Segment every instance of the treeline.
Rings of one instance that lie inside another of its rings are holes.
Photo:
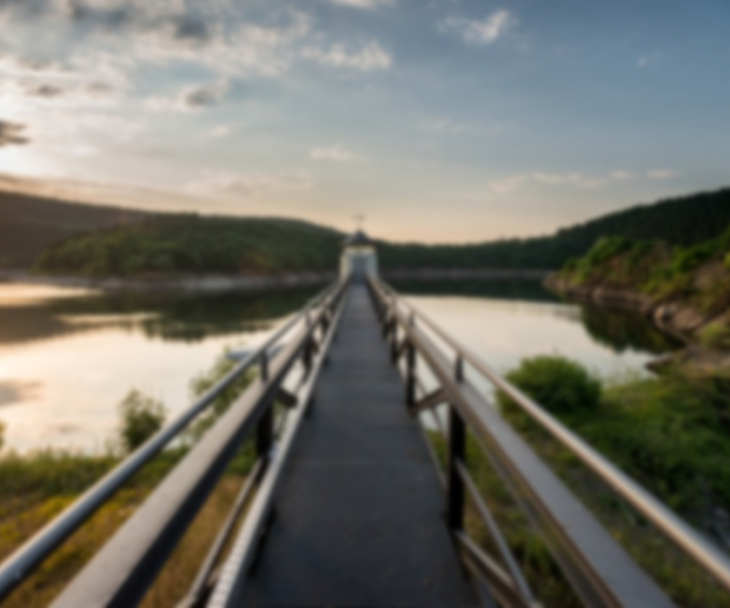
[[[153,216],[141,211],[68,202],[47,198],[17,193],[0,191],[0,268],[22,269],[30,267],[41,251],[47,247],[62,240],[85,232],[107,227],[126,225],[142,221]]]
[[[47,227],[52,224],[60,242],[47,246],[36,259],[35,267],[39,272],[96,276],[186,273],[274,273],[287,271],[336,270],[342,235],[334,230],[295,220],[164,214],[138,216],[133,223],[119,209],[100,215],[99,208],[88,207],[95,221],[107,227],[92,226],[81,234],[68,237],[68,231],[79,231],[80,205],[71,205],[70,221],[65,221],[58,215],[39,224]],[[633,208],[560,230],[552,236],[505,240],[465,245],[426,245],[414,243],[401,244],[383,241],[377,244],[382,269],[559,269],[568,259],[584,255],[598,239],[606,235],[645,240],[661,240],[673,246],[690,247],[718,236],[730,222],[730,188],[712,193],[703,193]],[[23,234],[39,229],[32,222],[32,210],[39,207],[31,205],[24,216],[25,228],[16,221],[14,239],[20,243]],[[0,259],[6,245],[0,238]],[[0,204],[0,221],[7,211]],[[58,203],[54,203],[54,213],[58,214]],[[31,246],[24,244],[26,254]]]
[[[698,194],[658,202],[652,205],[640,206],[601,217],[591,221],[560,230],[552,236],[521,239],[511,239],[465,246],[408,244],[400,245],[382,243],[379,248],[381,263],[385,268],[520,268],[549,269],[560,268],[568,259],[582,256],[602,237],[611,235],[640,240],[661,240],[673,245],[687,247],[709,240],[719,235],[730,223],[730,189],[724,189],[716,192]]]
[[[77,274],[89,276],[135,276],[147,274],[202,273],[277,273],[289,271],[334,270],[342,235],[332,230],[293,220],[214,217],[202,217],[195,215],[161,216],[128,226],[101,230],[67,239],[49,248],[40,255],[35,265],[36,271],[53,274]]]

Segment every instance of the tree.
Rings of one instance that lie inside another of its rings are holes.
[[[120,404],[119,408],[121,417],[120,430],[119,430],[121,442],[126,452],[131,453],[159,430],[165,422],[166,412],[163,404],[135,390],[131,390]]]

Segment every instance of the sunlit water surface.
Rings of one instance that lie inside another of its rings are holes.
[[[51,446],[100,451],[114,438],[118,421],[118,404],[133,388],[162,401],[172,415],[190,403],[190,380],[208,369],[225,350],[251,347],[262,341],[282,320],[300,308],[316,290],[304,289],[260,293],[183,296],[112,296],[76,290],[0,284],[0,418],[6,425],[6,446],[22,451]],[[578,360],[605,379],[644,373],[645,362],[671,346],[641,318],[629,315],[591,311],[558,302],[534,283],[492,283],[398,284],[416,306],[500,372],[506,372],[528,355],[558,353]]]

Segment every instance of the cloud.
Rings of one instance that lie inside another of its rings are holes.
[[[208,137],[215,139],[220,139],[225,138],[232,134],[235,129],[234,125],[219,125],[211,129],[208,133]]]
[[[450,133],[455,134],[465,132],[465,127],[449,118],[439,118],[422,122],[419,126],[421,130],[432,133]]]
[[[266,193],[279,192],[306,191],[314,188],[314,183],[310,175],[304,171],[279,172],[275,173],[259,172],[252,172],[240,173],[220,171],[206,171],[201,178],[190,183],[184,189],[191,194],[207,196],[214,194],[220,194],[251,198],[256,198]]]
[[[390,6],[394,4],[394,0],[332,0],[333,4],[362,9],[366,9],[370,10],[378,8],[382,6]]]
[[[341,163],[351,162],[359,160],[363,160],[361,156],[339,145],[328,146],[330,147],[316,148],[310,150],[309,155],[311,159],[321,161],[327,161]]]
[[[193,85],[186,87],[176,96],[172,97],[151,97],[145,101],[145,107],[150,110],[155,111],[168,111],[187,112],[198,111],[218,104],[225,98],[230,86],[227,80],[209,84]]]
[[[215,105],[221,101],[225,96],[230,85],[224,81],[208,85],[200,85],[191,87],[182,92],[181,97],[182,103],[189,108],[198,109],[209,106]]]
[[[26,94],[32,97],[39,97],[48,99],[62,96],[65,92],[65,89],[59,86],[53,84],[33,83],[27,83],[24,88]]]
[[[671,179],[678,176],[680,174],[676,171],[665,169],[657,169],[647,172],[647,178],[653,180],[662,180]]]
[[[457,34],[468,44],[475,46],[484,46],[493,44],[508,31],[518,24],[517,20],[505,8],[496,11],[482,20],[474,20],[463,18],[448,18],[441,22],[439,29],[444,32],[453,32]]]
[[[351,49],[340,43],[333,44],[326,48],[318,47],[308,47],[302,50],[301,57],[311,60],[323,65],[340,68],[353,69],[366,72],[376,70],[381,70],[390,68],[392,64],[392,56],[382,48],[377,41],[372,41],[355,50]]]
[[[591,189],[604,186],[612,182],[623,181],[634,178],[634,174],[624,170],[615,170],[607,175],[592,176],[579,172],[572,172],[558,173],[539,171],[528,173],[518,174],[490,182],[489,189],[493,192],[502,194],[511,192],[530,182],[552,186],[571,186],[576,188]]]
[[[190,40],[200,42],[205,42],[211,39],[212,32],[209,24],[202,20],[193,17],[189,15],[183,15],[173,22],[173,35],[176,40]]]
[[[0,119],[0,147],[3,147],[13,145],[23,145],[29,143],[29,139],[22,134],[25,129],[25,125],[11,122]]]
[[[647,68],[652,66],[660,62],[663,57],[662,53],[651,53],[646,55],[640,56],[637,60],[636,64],[638,68]]]

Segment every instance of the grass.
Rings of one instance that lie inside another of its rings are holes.
[[[711,380],[693,380],[671,374],[657,378],[633,380],[604,388],[597,407],[582,411],[574,408],[552,407],[552,412],[565,424],[685,519],[710,535],[718,521],[717,514],[730,511],[730,435],[727,428],[730,399],[727,386]],[[696,608],[730,607],[730,598],[643,518],[565,449],[502,398],[502,412],[513,426],[603,523],[609,531],[647,571],[653,575],[680,605]],[[481,487],[490,500],[496,516],[504,525],[509,542],[524,561],[525,546],[539,546],[529,533],[513,529],[511,508],[503,495],[495,489],[494,475],[486,458],[478,452],[469,456],[474,475],[483,480]],[[519,373],[511,376],[530,395],[535,389],[535,376],[523,383]],[[546,606],[562,606],[567,600],[558,593],[557,598],[543,599]],[[552,368],[552,381],[563,381],[562,368]],[[538,388],[548,391],[551,378],[544,374]],[[529,571],[536,567],[528,562],[528,577],[540,580]],[[555,586],[559,591],[562,583],[557,579]]]
[[[0,537],[0,560],[4,559],[62,511],[122,459],[117,449],[104,454],[83,454],[49,449],[22,455],[8,451],[0,456]],[[47,606],[92,557],[136,510],[202,435],[248,385],[251,377],[245,377],[233,384],[187,434],[183,444],[163,451],[140,471],[10,595],[3,605],[9,608],[31,608]],[[174,606],[184,597],[250,470],[254,460],[253,443],[245,443],[231,462],[222,478],[176,548],[142,603],[145,608]],[[229,370],[232,364],[222,355],[211,369],[194,379],[191,388],[197,396]],[[122,423],[119,433],[124,434],[125,427]]]

